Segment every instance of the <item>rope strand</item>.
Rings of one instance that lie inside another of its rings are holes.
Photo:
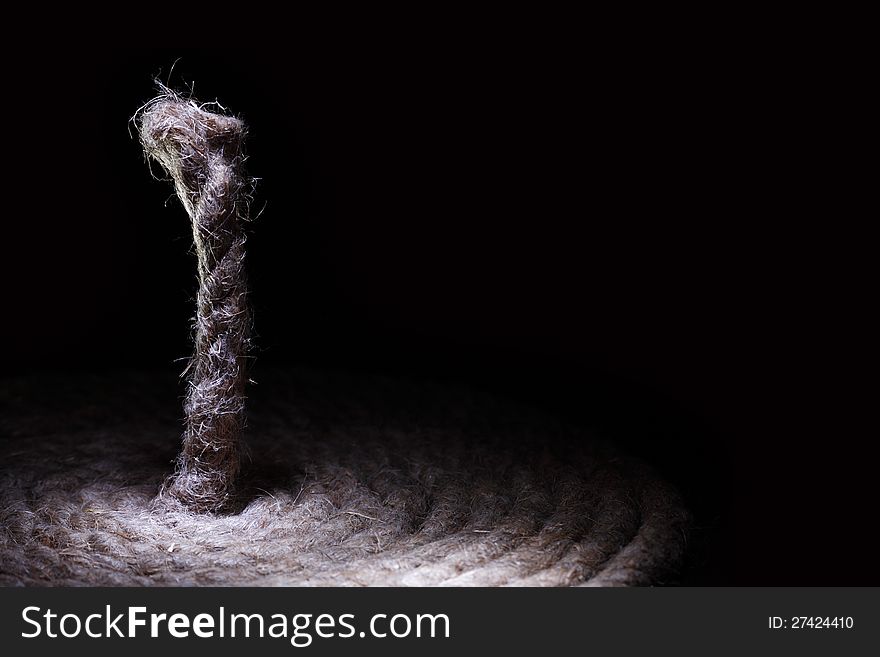
[[[244,264],[246,235],[242,226],[248,215],[250,180],[243,174],[245,125],[235,117],[209,112],[193,100],[185,100],[163,87],[161,95],[146,105],[137,116],[141,142],[147,155],[157,161],[174,181],[176,192],[191,219],[196,254],[199,285],[194,330],[194,353],[186,371],[189,384],[185,402],[186,427],[175,473],[162,488],[160,498],[169,496],[196,512],[218,512],[229,500],[239,468],[239,454],[244,415],[245,358],[249,348],[250,320]]]

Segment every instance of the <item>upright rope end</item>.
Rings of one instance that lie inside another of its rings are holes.
[[[175,473],[163,486],[158,499],[170,499],[195,512],[217,512],[229,502],[239,469],[239,455],[244,416],[245,360],[250,342],[250,320],[244,264],[246,236],[242,225],[248,216],[251,181],[243,172],[245,124],[238,118],[205,110],[205,106],[162,87],[160,95],[145,105],[135,118],[144,152],[168,173],[191,220],[198,267],[199,286],[194,331],[195,352],[187,369],[189,387],[185,401],[186,427]]]

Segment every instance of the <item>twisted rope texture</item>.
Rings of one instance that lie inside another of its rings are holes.
[[[194,352],[188,368],[188,389],[185,402],[186,427],[175,473],[164,486],[159,498],[170,498],[197,512],[218,511],[229,501],[239,469],[240,436],[244,421],[245,358],[249,347],[250,321],[244,263],[246,237],[242,225],[247,216],[251,181],[243,175],[245,125],[237,118],[207,111],[193,100],[186,100],[165,89],[162,94],[144,107],[137,117],[142,148],[172,177],[178,195],[191,219],[199,283],[194,330]]]

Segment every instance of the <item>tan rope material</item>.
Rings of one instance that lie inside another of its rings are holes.
[[[243,173],[245,126],[239,119],[208,111],[193,100],[186,100],[166,90],[142,109],[136,117],[143,148],[173,179],[176,191],[192,221],[199,285],[195,323],[195,348],[188,370],[188,390],[185,404],[186,428],[175,474],[170,478],[159,497],[171,498],[196,511],[207,512],[221,510],[229,500],[239,469],[240,438],[244,419],[245,360],[249,347],[250,321],[244,265],[245,237],[243,222],[247,218],[250,181]]]

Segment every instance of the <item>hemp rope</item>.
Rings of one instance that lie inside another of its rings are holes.
[[[172,374],[163,379],[134,372],[106,376],[37,375],[0,382],[0,433],[10,438],[0,441],[0,585],[287,585],[490,586],[653,585],[673,582],[683,557],[688,515],[675,491],[647,467],[583,431],[544,414],[485,393],[431,383],[313,371],[263,371],[249,399],[249,458],[245,458],[237,493],[225,514],[199,514],[184,508],[157,508],[151,503],[173,457],[178,422]]]
[[[607,586],[672,583],[684,556],[689,516],[676,491],[645,465],[557,418],[475,391],[428,383],[297,370],[264,373],[250,403],[248,441],[253,457],[241,471],[244,389],[249,323],[243,264],[249,181],[242,175],[244,126],[238,119],[213,113],[166,90],[137,115],[143,149],[169,173],[192,222],[198,262],[199,290],[183,442],[173,477],[166,479],[178,424],[172,398],[173,380],[132,371],[109,376],[36,374],[0,381],[0,537],[0,585],[452,585]]]
[[[148,104],[135,116],[145,154],[157,161],[173,179],[177,194],[191,219],[199,283],[195,321],[194,353],[187,369],[189,385],[185,403],[186,426],[176,470],[159,495],[173,498],[196,512],[220,511],[229,501],[239,469],[240,438],[244,420],[245,361],[249,345],[250,321],[244,265],[246,236],[242,225],[248,216],[248,193],[251,183],[243,174],[245,125],[237,118],[207,111],[193,100],[185,100],[163,87],[163,93]]]

